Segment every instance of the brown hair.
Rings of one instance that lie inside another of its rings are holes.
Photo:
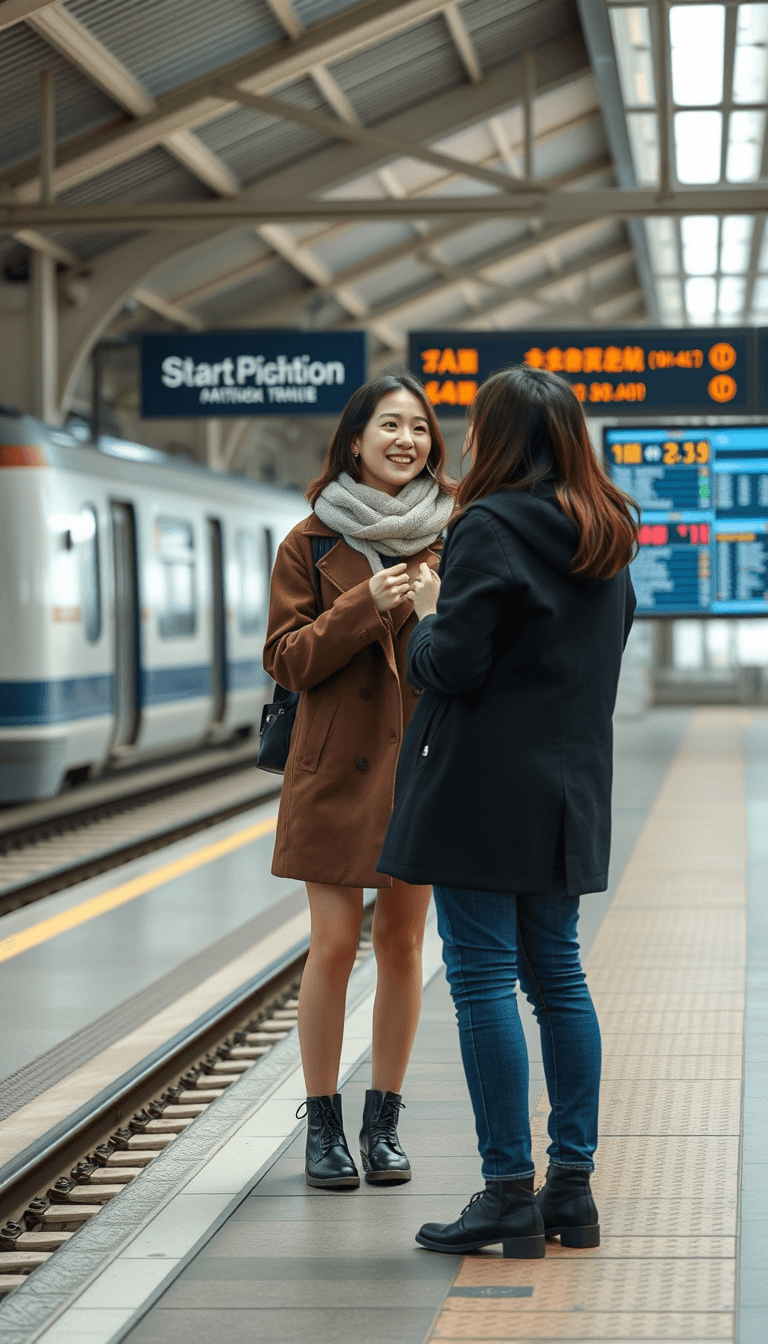
[[[403,388],[417,397],[423,406],[431,437],[431,447],[424,469],[433,476],[442,492],[452,496],[456,490],[455,484],[445,475],[446,449],[434,410],[420,382],[408,371],[395,370],[365,384],[355,391],[345,407],[328,449],[322,474],[307,486],[306,497],[313,506],[323,489],[345,471],[356,481],[362,480],[360,470],[352,451],[353,442],[363,431],[373,416],[380,401],[388,393]]]
[[[516,365],[492,375],[481,385],[469,410],[469,437],[475,448],[475,461],[458,488],[457,503],[459,510],[500,490],[532,489],[555,469],[554,489],[563,510],[577,526],[580,538],[572,564],[572,573],[602,579],[611,577],[630,562],[638,536],[637,506],[610,481],[591,448],[583,411],[568,381],[547,371]]]

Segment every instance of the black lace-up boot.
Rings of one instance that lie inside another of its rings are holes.
[[[359,1174],[349,1151],[343,1130],[341,1097],[338,1093],[333,1096],[306,1097],[307,1134],[306,1147],[306,1180],[308,1185],[315,1187],[357,1188],[360,1183]],[[297,1109],[297,1118],[302,1118],[302,1105]]]
[[[600,1245],[599,1216],[590,1187],[590,1171],[551,1165],[548,1170],[545,1184],[536,1194],[536,1200],[545,1223],[545,1235],[550,1238],[559,1235],[563,1246],[571,1248],[594,1248]]]
[[[400,1094],[367,1089],[365,1097],[363,1123],[359,1138],[361,1159],[368,1183],[408,1182],[412,1175],[409,1161],[399,1141],[397,1129],[399,1110],[405,1107]]]
[[[452,1254],[464,1254],[501,1242],[504,1258],[542,1258],[545,1254],[544,1224],[533,1190],[533,1177],[522,1180],[489,1180],[484,1191],[475,1194],[456,1222],[444,1225],[433,1223],[424,1224],[415,1240],[427,1249]]]

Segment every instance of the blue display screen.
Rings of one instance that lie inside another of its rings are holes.
[[[640,615],[768,615],[768,426],[700,428],[606,429],[604,435],[605,462],[615,483],[635,500],[641,511],[639,550],[631,569]]]

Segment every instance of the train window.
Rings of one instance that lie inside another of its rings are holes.
[[[184,520],[173,518],[161,518],[157,521],[155,538],[160,557],[162,576],[161,600],[159,614],[159,632],[162,638],[180,638],[194,636],[197,623],[196,578],[194,531],[192,524]]]
[[[97,642],[101,635],[102,623],[98,532],[97,516],[93,507],[88,505],[81,509],[74,532],[79,554],[82,620],[87,640],[92,643]]]
[[[242,531],[237,534],[237,549],[240,578],[240,600],[239,623],[240,632],[244,635],[254,635],[261,632],[266,618],[266,607],[268,588],[267,576],[268,572],[256,533]]]

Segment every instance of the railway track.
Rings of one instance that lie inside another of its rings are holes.
[[[115,1080],[88,1104],[0,1169],[0,1300],[6,1297],[129,1185],[170,1144],[293,1029],[297,1019],[299,983],[308,948],[308,938],[267,969],[225,999],[124,1076]],[[369,956],[373,904],[367,911],[356,964]]]
[[[81,786],[67,794],[45,802],[0,812],[0,915],[197,832],[279,795],[276,777],[257,770],[254,744],[237,749],[221,749],[152,769],[144,769]]]

